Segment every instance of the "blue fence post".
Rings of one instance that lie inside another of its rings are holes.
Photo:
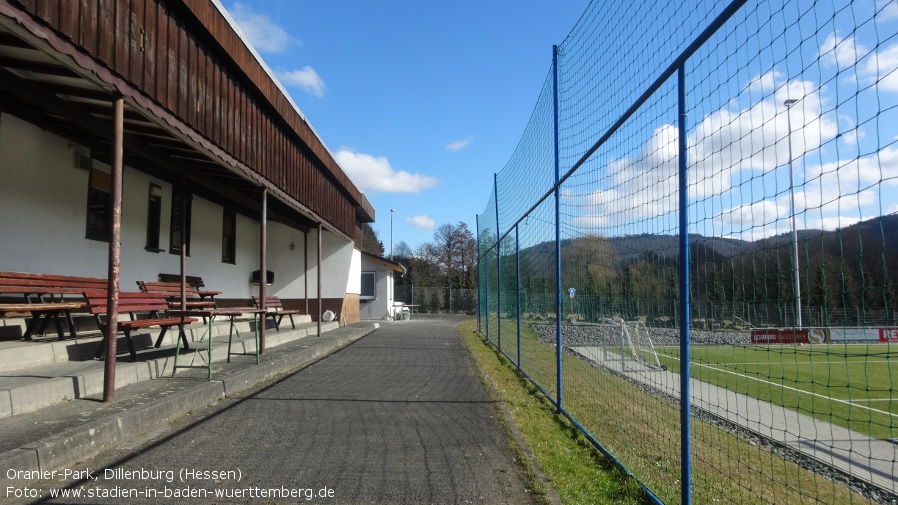
[[[483,282],[483,269],[479,267],[482,265],[481,247],[479,227],[479,216],[476,216],[475,222],[476,220],[477,246],[478,269],[477,300],[477,326],[478,332],[483,333],[482,328],[482,316],[481,305],[483,301],[481,290],[484,285]]]
[[[681,424],[681,505],[691,505],[690,415],[690,391],[689,387],[690,371],[690,349],[689,340],[690,336],[689,265],[688,216],[688,205],[686,119],[685,63],[681,63],[678,69],[678,121],[679,201],[680,295],[680,366],[681,410],[680,414]]]
[[[561,269],[560,228],[560,173],[558,99],[558,46],[553,44],[553,106],[555,185],[554,189],[555,207],[555,241],[556,263],[556,364],[557,406],[559,411],[563,411],[562,357],[562,292]]]
[[[520,372],[521,366],[521,321],[522,317],[521,308],[520,266],[519,228],[517,224],[515,226],[515,257],[516,279],[516,301],[517,323],[517,346],[516,367]]]
[[[497,327],[498,350],[502,353],[501,307],[501,232],[499,224],[499,211],[498,204],[499,202],[497,178],[498,174],[494,174],[494,197],[496,202],[495,206],[496,222],[496,229],[497,242],[496,246],[497,262]]]

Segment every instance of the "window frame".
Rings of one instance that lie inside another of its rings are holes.
[[[231,264],[236,264],[236,246],[237,240],[236,236],[237,228],[237,213],[233,208],[223,207],[222,232],[222,263]]]
[[[149,185],[147,211],[147,221],[145,251],[157,253],[164,250],[160,248],[162,215],[162,206],[163,194],[161,186],[151,182]]]
[[[185,206],[185,217],[183,221],[186,227],[184,236],[186,247],[186,256],[190,257],[191,233],[192,209],[192,194],[186,192],[178,191],[173,194],[171,211],[169,235],[170,239],[169,244],[169,254],[181,255],[181,238],[180,234],[181,226],[181,202],[186,199]]]
[[[91,166],[88,179],[88,187],[86,203],[85,234],[85,239],[108,243],[111,232],[111,192],[112,178],[111,173]]]
[[[377,297],[377,275],[376,271],[361,271],[360,288],[360,294],[359,296],[360,300],[375,300]],[[371,280],[370,282],[371,290],[371,294],[366,294],[366,285],[365,280],[366,276],[370,276]]]

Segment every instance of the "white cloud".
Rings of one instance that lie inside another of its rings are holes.
[[[238,24],[241,31],[255,49],[263,53],[275,53],[284,51],[290,47],[301,44],[300,40],[294,38],[265,15],[256,13],[249,7],[243,4],[237,3],[228,11],[234,20]]]
[[[825,65],[836,68],[848,78],[853,79],[855,72],[865,84],[877,84],[878,90],[898,92],[898,44],[886,46],[879,50],[872,51],[860,43],[853,37],[840,38],[836,32],[829,35],[820,47],[819,56]],[[881,13],[887,12],[891,9],[898,11],[898,3],[895,7],[884,8]]]
[[[396,193],[417,193],[431,188],[437,185],[439,181],[433,177],[396,170],[392,167],[386,157],[375,157],[369,154],[357,153],[347,148],[340,148],[335,155],[335,159],[358,187],[364,191]]]
[[[859,63],[859,74],[867,80],[872,82],[876,82],[879,90],[898,92],[898,44],[894,44],[879,51],[872,52]]]
[[[432,230],[435,226],[435,221],[426,215],[423,215],[406,218],[406,221],[413,226],[417,228],[428,230]]]
[[[577,227],[580,228],[592,229],[609,225],[610,220],[608,215],[596,214],[588,214],[586,215],[579,215],[575,217],[572,224]]]
[[[753,79],[742,91],[743,96],[737,96],[720,109],[705,116],[693,127],[687,139],[687,152],[689,164],[689,199],[697,205],[693,215],[709,220],[721,235],[755,239],[789,230],[790,201],[776,183],[788,164],[790,144],[794,159],[810,158],[839,133],[835,112],[825,112],[820,90],[810,81],[785,81],[780,73],[772,71]],[[607,161],[596,189],[590,193],[564,193],[566,202],[582,212],[574,218],[577,225],[598,227],[608,223],[640,223],[647,219],[670,219],[678,210],[678,152],[679,132],[675,125],[663,124],[655,129],[645,143],[631,155]],[[880,174],[878,164],[882,164],[882,177],[892,174],[891,152],[887,149],[880,153],[875,175],[873,160],[861,162],[850,169],[871,186]],[[795,193],[797,211],[823,205],[820,198],[800,191]],[[839,181],[817,180],[838,196],[846,181],[844,174]],[[873,193],[872,189],[857,196],[853,207],[868,202]],[[814,177],[809,167],[802,179],[809,184],[801,189],[807,192]],[[751,180],[771,182],[758,194],[759,183],[751,184]],[[786,99],[799,99],[789,110],[783,105]],[[742,192],[754,201],[740,202]],[[827,213],[833,209],[825,205],[819,209]],[[719,208],[725,202],[731,202],[730,207]],[[894,164],[898,169],[898,152]],[[796,165],[797,174],[803,165]]]
[[[311,66],[306,66],[299,70],[285,71],[277,71],[276,74],[281,82],[287,86],[298,86],[302,88],[306,91],[320,98],[324,95],[325,86],[324,82]]]
[[[876,7],[877,11],[876,18],[877,21],[886,21],[894,19],[898,19],[898,4],[893,0],[878,0],[876,3]]]
[[[469,137],[465,138],[465,139],[454,141],[446,145],[446,149],[453,151],[458,151],[466,147],[473,141],[473,137]]]
[[[854,37],[841,38],[834,32],[828,36],[820,47],[818,56],[824,64],[842,69],[847,69],[857,64],[858,60],[870,51],[862,45],[857,43]]]

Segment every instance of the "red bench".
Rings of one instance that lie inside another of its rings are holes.
[[[83,299],[83,292],[87,290],[106,290],[108,286],[107,279],[101,278],[30,273],[0,271],[0,295],[11,299],[21,297],[22,303],[0,303],[0,313],[8,314],[29,313],[33,316],[23,336],[24,340],[30,340],[35,333],[43,334],[51,318],[55,323],[59,339],[65,338],[60,319],[61,314],[65,316],[69,325],[70,337],[76,337],[75,327],[71,312],[86,309],[86,304]]]
[[[172,309],[181,308],[181,286],[180,282],[166,282],[136,281],[141,292],[159,295],[163,296],[168,302]],[[215,308],[215,303],[214,298],[207,300],[201,297],[196,289],[189,285],[185,285],[185,301],[186,309],[204,309]]]
[[[183,325],[198,321],[191,317],[160,317],[160,315],[169,309],[169,303],[164,296],[152,293],[119,292],[118,309],[119,314],[129,313],[131,321],[118,321],[116,332],[124,332],[131,357],[133,361],[137,361],[136,350],[131,336],[132,330],[156,327],[162,330],[153,347],[159,348],[168,327],[177,326],[185,348],[189,348]],[[96,353],[96,358],[101,358],[105,352],[107,337],[106,333],[107,321],[103,321],[101,316],[107,314],[107,291],[85,291],[84,296],[90,313],[95,316],[98,326],[104,333],[104,337]],[[136,319],[136,313],[148,313],[150,318],[142,319]]]
[[[221,291],[214,291],[205,289],[205,284],[201,276],[185,276],[186,284],[190,286],[194,289],[201,299],[208,297],[214,302],[214,297],[220,295]],[[181,280],[181,276],[178,274],[169,274],[159,273],[159,282],[172,282],[180,284]]]
[[[266,317],[271,317],[275,324],[278,331],[280,323],[284,316],[289,316],[292,327],[295,329],[295,324],[292,316],[304,314],[304,311],[292,309],[284,309],[282,301],[276,296],[266,296],[265,299]],[[253,296],[254,303],[257,308],[261,308],[259,296]]]

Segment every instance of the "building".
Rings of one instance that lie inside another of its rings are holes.
[[[280,297],[288,307],[306,309],[313,319],[330,309],[348,323],[360,320],[362,255],[356,246],[360,224],[374,222],[374,208],[338,165],[316,133],[216,0],[114,0],[91,2],[36,0],[0,0],[0,182],[0,270],[107,277],[113,233],[120,233],[120,285],[122,291],[135,291],[137,280],[157,280],[159,273],[179,273],[183,264],[187,275],[203,277],[208,287],[223,292],[220,303],[245,305],[262,290]],[[271,285],[252,283],[253,271],[273,271]],[[113,186],[120,166],[122,186],[120,201]],[[120,223],[113,219],[120,204]]]
[[[407,271],[403,264],[362,251],[361,256],[360,319],[383,320],[396,317],[394,278],[395,274],[404,275]]]

